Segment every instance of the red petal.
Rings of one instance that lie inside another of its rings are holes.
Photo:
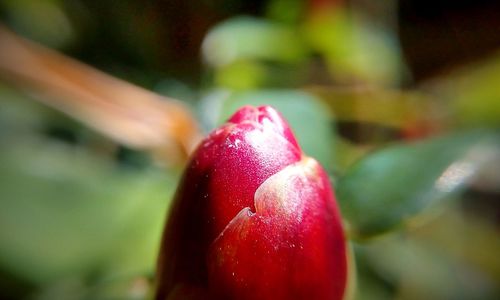
[[[346,252],[344,238],[339,215],[327,176],[320,166],[312,159],[305,157],[302,161],[288,167],[266,180],[257,191],[255,197],[256,212],[252,213],[249,208],[243,209],[230,223],[210,248],[210,255],[208,259],[210,290],[213,299],[342,299],[346,282]]]

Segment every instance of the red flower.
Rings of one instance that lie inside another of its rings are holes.
[[[200,145],[187,168],[178,190],[164,235],[158,268],[158,285],[156,299],[342,299],[345,290],[347,273],[346,246],[339,213],[327,174],[315,160],[304,155],[288,125],[277,111],[268,106],[256,107],[243,107],[230,118],[226,124],[212,132]]]

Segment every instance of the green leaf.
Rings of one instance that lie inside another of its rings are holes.
[[[352,238],[366,238],[383,233],[398,226],[406,224],[428,208],[441,203],[452,195],[462,190],[468,179],[489,159],[491,154],[499,150],[491,147],[498,147],[498,136],[488,131],[470,131],[431,139],[413,144],[406,144],[393,146],[372,154],[361,160],[349,169],[343,177],[338,180],[336,188],[343,215],[349,223],[349,232]]]
[[[303,59],[308,52],[294,29],[278,23],[256,18],[248,17],[236,17],[223,22],[214,27],[207,35],[203,43],[202,51],[205,60],[211,65],[217,68],[234,62],[241,59],[246,60],[250,59],[276,61],[274,62],[294,63]]]

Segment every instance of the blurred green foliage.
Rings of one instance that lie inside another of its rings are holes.
[[[79,125],[2,85],[0,89],[1,126],[0,137],[0,199],[0,274],[18,280],[22,286],[42,287],[40,297],[64,299],[95,299],[95,289],[99,293],[108,291],[99,282],[123,285],[117,297],[124,298],[130,286],[123,283],[140,279],[147,282],[153,274],[162,227],[169,202],[179,175],[177,170],[172,169],[168,172],[156,167],[134,167],[134,160],[124,163],[118,163],[100,141],[103,139],[83,130],[79,133],[81,141],[76,143],[64,135],[47,135],[44,128],[51,127],[68,129]],[[0,280],[4,296],[35,292],[32,290],[16,291],[16,286]]]
[[[165,95],[176,97],[192,106],[208,132],[241,106],[267,104],[277,107],[289,121],[305,152],[316,158],[329,170],[355,251],[358,282],[357,299],[498,299],[500,294],[500,265],[498,228],[500,172],[499,165],[500,58],[497,53],[420,83],[411,81],[411,66],[405,65],[395,24],[373,19],[373,11],[382,10],[385,17],[395,19],[396,1],[369,5],[362,0],[345,5],[343,1],[331,1],[330,6],[314,6],[323,1],[218,1],[216,5],[186,1],[151,2],[144,6],[138,2],[64,1],[0,1],[0,18],[18,32],[51,47],[73,54],[86,62]],[[123,148],[12,88],[0,85],[0,288],[4,297],[16,299],[144,299],[149,296],[162,226],[181,171],[175,167],[158,166],[148,154]]]

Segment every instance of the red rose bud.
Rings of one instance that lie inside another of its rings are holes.
[[[195,153],[179,186],[168,223],[164,235],[158,268],[158,285],[156,299],[342,299],[346,284],[347,271],[346,246],[339,213],[327,174],[315,160],[304,155],[288,125],[277,111],[268,106],[256,107],[243,107],[230,118],[226,124],[212,132],[201,144]]]

